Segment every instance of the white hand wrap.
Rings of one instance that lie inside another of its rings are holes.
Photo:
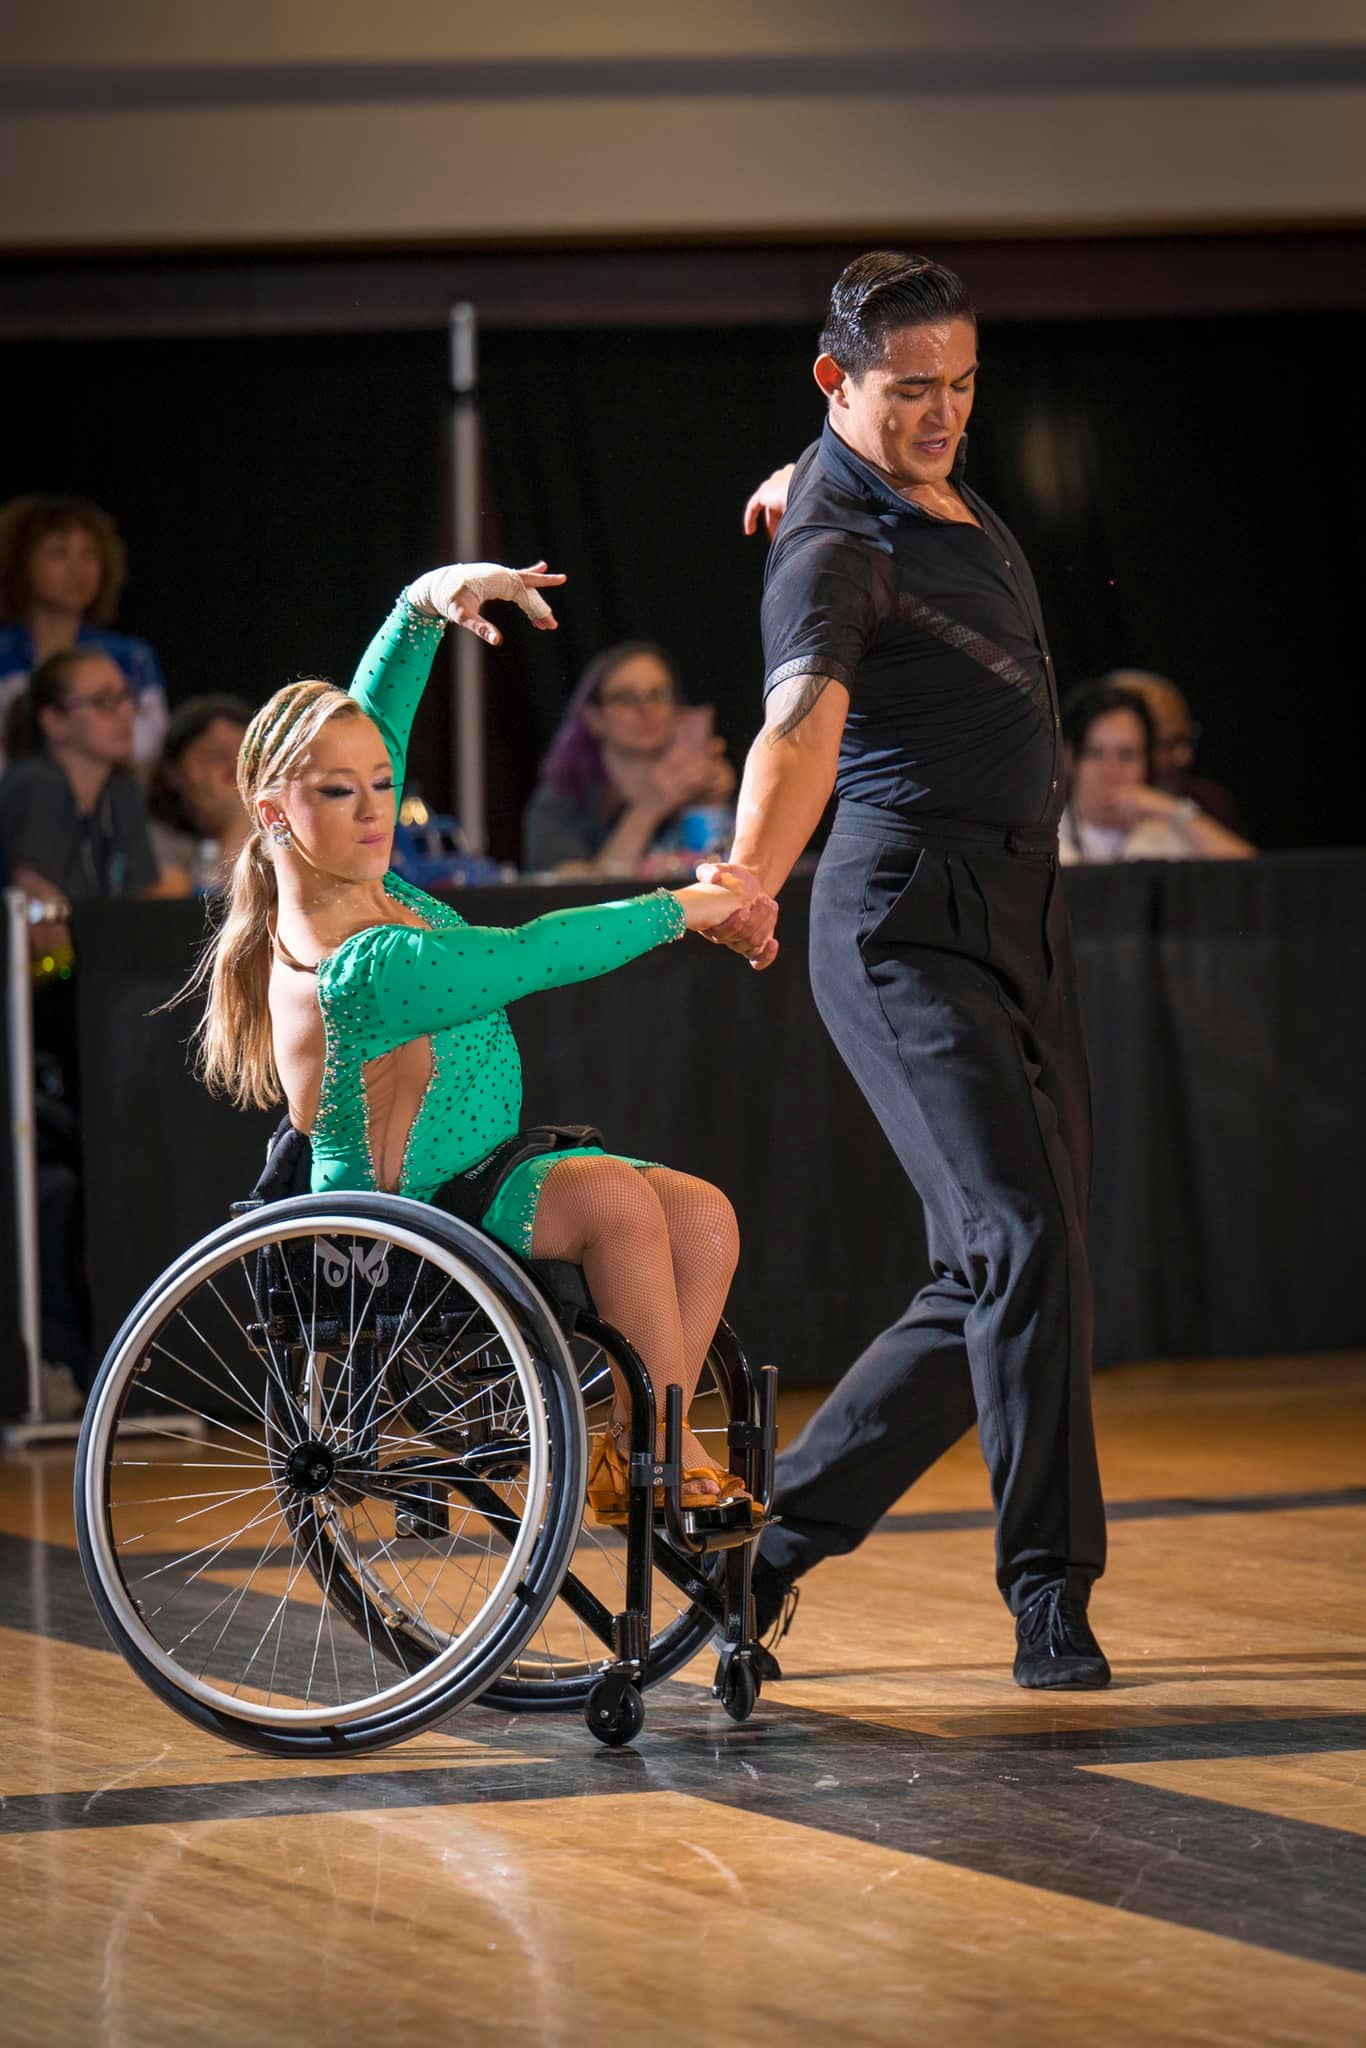
[[[410,606],[458,623],[457,606],[462,605],[468,610],[494,599],[515,603],[533,622],[551,617],[550,607],[537,592],[525,586],[517,572],[494,563],[451,564],[425,573],[408,586],[406,594]]]

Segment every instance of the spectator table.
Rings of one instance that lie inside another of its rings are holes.
[[[1356,1346],[1363,1341],[1366,946],[1366,851],[1275,854],[1250,863],[1146,864],[1068,871],[1064,884],[1074,920],[1092,1065],[1097,1138],[1091,1237],[1097,1278],[1097,1360],[1248,1354]],[[526,1000],[512,1012],[526,1067],[526,1122],[596,1122],[612,1147],[710,1177],[733,1197],[744,1241],[733,1319],[758,1360],[778,1362],[788,1384],[829,1382],[904,1304],[927,1271],[919,1206],[817,1018],[805,974],[809,884],[799,878],[784,892],[780,960],[763,976],[695,938],[663,949],[602,980]],[[240,1114],[211,1099],[188,1072],[186,1044],[195,1009],[152,1014],[186,975],[203,932],[202,910],[193,904],[90,904],[76,915],[89,1255],[98,1352],[143,1285],[252,1186],[273,1117]],[[452,899],[471,921],[515,924],[549,910],[622,892],[520,887],[462,892]]]

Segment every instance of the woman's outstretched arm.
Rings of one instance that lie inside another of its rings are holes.
[[[517,927],[466,926],[437,932],[396,925],[374,927],[324,961],[320,970],[331,994],[355,974],[368,980],[382,1021],[396,1043],[493,1014],[524,996],[601,976],[688,931],[709,929],[733,914],[738,897],[730,888],[697,884],[603,905],[592,905],[551,913]]]

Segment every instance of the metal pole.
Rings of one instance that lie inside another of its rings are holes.
[[[19,890],[5,890],[10,1119],[20,1334],[26,1352],[27,1420],[31,1425],[42,1422],[39,1245],[36,1157],[36,1107],[32,1011],[32,988],[26,896]]]
[[[449,326],[450,352],[452,491],[452,559],[465,563],[483,559],[480,531],[479,453],[477,386],[477,325],[474,305],[464,301],[451,308]],[[456,688],[453,727],[452,786],[456,794],[457,816],[468,852],[484,853],[487,841],[486,772],[482,643],[474,634],[458,629],[454,635]]]

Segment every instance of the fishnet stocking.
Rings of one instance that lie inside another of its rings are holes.
[[[661,1418],[668,1385],[682,1386],[685,1417],[738,1260],[738,1231],[730,1204],[719,1191],[692,1177],[662,1167],[643,1172],[609,1156],[563,1160],[550,1170],[542,1187],[533,1232],[532,1257],[580,1262],[601,1315],[620,1329],[639,1354],[649,1374]],[[684,1466],[705,1466],[714,1462],[691,1431],[684,1429]],[[626,1416],[625,1389],[616,1384],[616,1416]]]
[[[738,1226],[732,1206],[721,1191],[702,1180],[669,1168],[649,1168],[644,1175],[658,1198],[667,1226],[676,1292],[682,1326],[685,1398],[691,1398],[725,1305],[740,1255]]]

